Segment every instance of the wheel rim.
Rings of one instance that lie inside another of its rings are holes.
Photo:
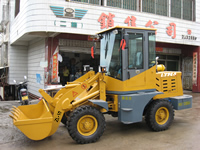
[[[95,117],[91,115],[86,115],[82,117],[81,117],[78,122],[77,125],[78,132],[82,135],[87,136],[89,136],[93,134],[97,130],[98,126],[98,125],[97,121]]]
[[[162,125],[166,123],[168,121],[169,117],[169,112],[167,108],[165,107],[161,107],[156,111],[155,118],[156,122],[160,125]]]

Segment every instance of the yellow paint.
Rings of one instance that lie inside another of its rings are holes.
[[[151,84],[156,82],[156,66],[153,67],[141,73],[136,76],[129,79],[125,81],[123,81],[107,76],[105,76],[106,85],[106,89],[107,91],[111,91],[120,92],[141,90],[152,89],[156,89],[156,84]]]
[[[15,114],[15,119],[13,119],[13,122],[16,127],[20,130],[29,138],[33,140],[40,140],[46,137],[51,133],[53,117],[45,101],[43,100],[41,100],[38,104],[32,105],[25,105],[17,107],[17,109],[15,106],[13,110]],[[41,131],[42,128],[42,133]],[[16,115],[17,114],[19,115]]]
[[[182,103],[178,103],[178,106],[182,106]]]
[[[160,92],[161,92],[165,93],[163,94],[156,95],[153,99],[160,99],[170,97],[178,96],[182,96],[183,94],[182,81],[181,76],[181,72],[164,71],[160,72],[157,72],[156,75],[156,90]]]
[[[168,120],[169,118],[169,112],[167,108],[165,107],[161,107],[156,111],[155,115],[155,119],[158,124],[161,125],[165,124]]]
[[[190,101],[186,101],[185,103],[184,101],[184,105],[190,105]]]
[[[125,26],[117,26],[110,28],[99,32],[95,34],[100,34],[105,32],[110,31],[114,29],[120,28],[123,29],[127,29],[140,30],[152,30],[156,31],[158,29],[152,28],[136,27],[126,26]]]
[[[97,98],[106,101],[105,90],[105,82],[103,81],[104,75],[101,73],[97,73],[96,76],[92,70],[74,82],[70,83],[60,90],[57,93],[54,97],[49,96],[44,90],[40,89],[39,91],[44,98],[44,99],[35,105],[30,105],[15,107],[13,110],[11,117],[15,126],[20,130],[29,138],[33,140],[40,140],[45,138],[54,134],[59,126],[62,117],[65,112],[71,111],[77,107],[83,104],[88,103],[88,99],[93,99]],[[97,122],[95,118],[91,116],[86,116],[88,117],[81,120],[79,126],[80,132],[84,135],[89,135],[94,133],[97,127]],[[88,119],[89,123],[93,120],[94,124],[85,123],[84,126],[85,130],[82,130],[81,124]],[[105,109],[99,109],[104,112],[105,112]],[[92,129],[88,128],[92,125]],[[47,103],[43,100],[46,99]]]
[[[81,117],[78,122],[77,125],[77,129],[80,134],[84,136],[89,136],[93,134],[94,134],[98,127],[98,123],[96,118],[94,116],[90,115],[86,115],[82,117]]]
[[[161,64],[160,64],[158,65],[157,66],[157,71],[164,71],[165,70],[165,66]]]

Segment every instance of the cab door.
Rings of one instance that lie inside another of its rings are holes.
[[[148,52],[147,41],[145,41],[146,34],[148,34],[145,31],[141,30],[131,30],[127,29],[125,33],[129,37],[128,40],[127,44],[128,48],[124,53],[124,57],[123,62],[124,66],[123,73],[124,80],[131,80],[131,82],[127,82],[127,86],[129,87],[136,86],[141,86],[145,85],[145,74],[143,73],[146,69],[147,71]]]

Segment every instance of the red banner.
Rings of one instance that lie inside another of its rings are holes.
[[[161,47],[156,47],[156,52],[163,52],[163,48]]]
[[[53,62],[52,66],[53,64],[52,69],[52,80],[53,82],[57,82],[58,80],[58,53],[55,53],[53,56]]]

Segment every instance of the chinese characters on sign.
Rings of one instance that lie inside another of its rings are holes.
[[[197,86],[197,63],[198,61],[197,52],[194,52],[193,55],[193,85]]]
[[[157,21],[152,22],[150,19],[146,24],[145,27],[156,28],[153,25],[157,25],[160,24]],[[152,25],[152,24],[154,24]]]
[[[192,32],[189,28],[187,31],[188,35],[182,35],[182,39],[193,40],[197,40],[197,37],[193,36],[191,36]]]
[[[100,21],[101,29],[112,27],[114,26],[114,20],[112,19],[116,16],[113,14],[109,13],[109,15],[107,15],[104,13],[102,13],[98,20],[99,23]]]
[[[148,22],[146,23],[145,27],[156,28],[153,25],[157,25],[160,24],[157,21],[152,22],[150,19]],[[155,31],[155,34],[157,34],[157,31]],[[152,24],[154,24],[152,25]]]
[[[136,20],[136,17],[132,16],[131,17],[129,16],[125,19],[124,23],[127,24],[128,24],[128,26],[136,27],[136,22],[135,24]]]
[[[104,28],[108,29],[109,27],[113,27],[114,25],[114,20],[115,14],[109,13],[108,15],[104,13],[102,13],[98,19],[98,21],[100,24],[101,29],[105,29]],[[175,39],[176,37],[176,24],[174,23],[169,23],[169,26],[165,28],[167,29],[166,33],[167,35],[172,37],[172,39]],[[125,19],[124,23],[128,25],[126,26],[136,27],[136,17],[134,16],[129,16]],[[159,25],[159,22],[157,21],[153,21],[153,23],[150,19],[145,25],[145,27],[155,28],[155,25]],[[191,35],[191,31],[188,30],[188,34],[190,33]],[[157,34],[157,31],[154,33]]]
[[[169,23],[170,26],[167,27],[167,30],[166,32],[170,37],[171,35],[174,40],[176,37],[176,24],[174,23]]]
[[[191,35],[192,32],[189,28],[187,31],[188,35]]]
[[[55,53],[53,56],[52,62],[53,60],[52,66],[53,64],[52,69],[52,80],[53,82],[57,82],[58,80],[58,53]]]

